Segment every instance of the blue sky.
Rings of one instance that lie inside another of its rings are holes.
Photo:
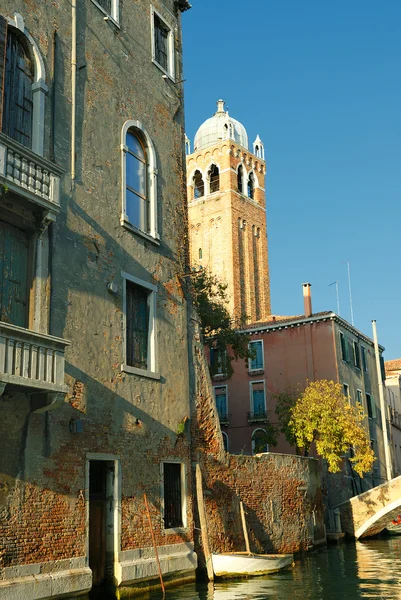
[[[372,338],[371,320],[376,319],[380,343],[386,347],[385,360],[401,357],[400,301],[401,297],[401,218],[401,0],[262,0],[250,4],[236,0],[193,0],[191,10],[183,14],[186,130],[191,142],[199,125],[214,113],[217,99],[225,99],[230,114],[245,125],[251,143],[258,133],[264,142],[267,165],[267,217],[273,314],[291,315],[303,313],[302,282],[312,282],[313,311],[337,310],[335,286],[328,285],[338,279],[341,316],[351,321],[346,259],[350,262],[354,325]]]

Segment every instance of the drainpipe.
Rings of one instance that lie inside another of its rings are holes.
[[[75,182],[75,148],[76,110],[76,45],[76,0],[71,0],[72,20],[72,28],[71,37],[72,41],[71,60],[71,108],[72,112],[71,117],[71,184],[73,189]]]
[[[376,321],[372,320],[373,335],[377,375],[378,379],[379,391],[380,407],[382,415],[382,420],[383,438],[385,457],[386,472],[388,481],[392,479],[392,472],[390,452],[387,428],[387,413],[385,405],[380,359],[377,336]]]

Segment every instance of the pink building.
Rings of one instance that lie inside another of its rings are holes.
[[[372,446],[377,458],[369,485],[379,485],[385,478],[382,425],[373,341],[333,312],[312,313],[310,284],[304,284],[304,315],[289,317],[273,317],[264,323],[250,324],[244,332],[250,335],[255,357],[247,363],[243,360],[234,363],[234,374],[228,381],[222,373],[213,376],[213,385],[225,443],[229,452],[235,454],[250,454],[271,451],[292,454],[296,452],[281,434],[276,447],[267,448],[264,435],[267,423],[276,424],[277,418],[275,413],[276,403],[274,396],[282,392],[306,388],[307,381],[324,379],[333,380],[342,384],[345,393],[351,402],[359,400],[368,416],[367,422]]]

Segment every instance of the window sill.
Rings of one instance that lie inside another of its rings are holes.
[[[157,62],[155,58],[152,58],[152,60],[153,64],[165,74],[169,80],[170,80],[174,83],[176,82],[175,80],[175,76],[168,71],[162,66]]]
[[[261,369],[248,370],[248,374],[251,376],[262,375],[264,374],[264,370],[263,368]]]
[[[92,0],[92,3],[108,18],[104,18],[105,21],[110,21],[113,25],[119,29],[120,29],[120,25],[105,9],[96,2],[96,0]]]
[[[221,381],[226,379],[227,377],[227,375],[225,374],[215,374],[213,375],[212,376],[212,380],[215,381]]]
[[[160,238],[158,234],[156,234],[157,237],[152,236],[152,235],[142,231],[131,224],[128,220],[123,217],[122,217],[120,221],[121,225],[128,230],[138,235],[157,246],[160,246]]]
[[[189,528],[184,526],[181,527],[164,529],[163,532],[163,534],[168,535],[181,535],[189,532]]]
[[[132,374],[155,380],[160,380],[161,376],[160,377],[160,373],[134,367],[128,365],[123,363],[121,366],[121,371],[131,374]]]

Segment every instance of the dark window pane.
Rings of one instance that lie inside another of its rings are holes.
[[[181,465],[176,463],[164,463],[164,525],[166,529],[170,528],[183,527],[182,512],[181,483]]]
[[[193,178],[194,184],[194,198],[196,199],[201,197],[204,196],[204,184],[202,176],[200,172],[196,171],[194,175],[194,180]]]
[[[163,23],[159,17],[155,13],[154,18],[154,27],[155,59],[162,68],[167,71],[168,69],[168,40],[169,30],[167,26]]]
[[[0,320],[9,323],[22,327],[27,327],[28,299],[28,251],[29,243],[28,236],[22,231],[12,226],[0,221]]]
[[[253,173],[250,173],[248,180],[248,197],[252,199],[254,198],[254,177]]]
[[[126,315],[127,365],[144,369],[148,369],[148,339],[149,323],[148,290],[147,290],[128,281],[126,283]]]
[[[110,15],[111,15],[112,5],[112,0],[96,0],[97,3]]]
[[[216,165],[212,165],[212,166],[209,173],[210,179],[210,193],[213,193],[219,190],[219,170],[217,166]]]
[[[26,146],[31,147],[33,101],[32,100],[33,64],[26,50],[17,33],[9,28],[7,38],[5,82],[3,106],[3,131],[8,135],[20,143]]]
[[[243,193],[243,169],[241,165],[238,169],[237,177],[237,181],[238,191],[242,193]]]

